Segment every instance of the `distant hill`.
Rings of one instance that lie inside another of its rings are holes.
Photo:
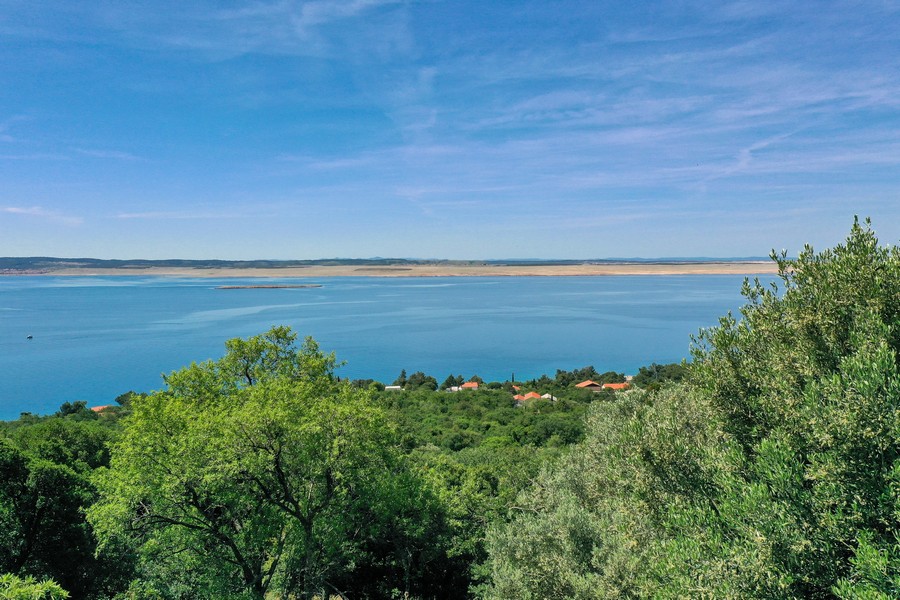
[[[357,265],[389,266],[408,264],[429,264],[436,261],[412,261],[404,259],[329,259],[307,260],[249,260],[243,261],[217,260],[167,259],[162,260],[134,259],[61,258],[57,257],[0,257],[0,272],[22,271],[26,272],[40,272],[68,268],[124,269],[144,269],[154,267],[175,267],[200,269],[227,268],[241,269],[258,268],[269,268],[273,269],[308,266]]]

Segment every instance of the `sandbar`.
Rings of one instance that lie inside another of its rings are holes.
[[[590,263],[555,265],[529,264],[525,265],[505,264],[418,264],[398,266],[314,265],[297,267],[253,268],[143,267],[105,268],[69,267],[40,271],[40,275],[65,276],[161,276],[199,278],[268,278],[382,277],[480,277],[577,276],[667,275],[769,275],[778,273],[775,261],[752,261],[730,262]]]

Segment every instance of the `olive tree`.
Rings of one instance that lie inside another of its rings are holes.
[[[594,408],[584,443],[519,499],[521,511],[509,526],[496,528],[489,540],[494,567],[493,597],[541,597],[552,588],[575,598],[651,597],[762,598],[885,598],[900,596],[900,368],[900,250],[880,245],[868,223],[855,222],[846,243],[818,253],[808,246],[796,259],[772,254],[779,267],[779,285],[745,282],[746,305],[738,317],[728,315],[696,337],[685,383]]]

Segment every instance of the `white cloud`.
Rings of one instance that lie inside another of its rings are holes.
[[[302,32],[309,28],[339,20],[354,17],[369,9],[387,5],[401,4],[403,0],[314,0],[302,3],[295,22],[298,30]]]
[[[13,215],[39,218],[57,222],[72,226],[79,225],[83,222],[83,217],[67,215],[63,213],[38,206],[25,207],[13,206],[0,206],[0,212]]]

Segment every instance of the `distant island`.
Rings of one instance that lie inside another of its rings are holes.
[[[470,261],[464,260],[401,259],[384,258],[362,259],[274,260],[204,260],[170,259],[166,260],[33,257],[0,257],[0,275],[111,276],[135,275],[225,278],[234,277],[376,277],[523,276],[598,276],[609,275],[774,274],[777,270],[774,262],[765,258],[726,258],[556,260],[522,259]]]

